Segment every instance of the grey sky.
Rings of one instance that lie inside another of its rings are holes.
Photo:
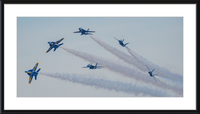
[[[85,52],[100,57],[117,62],[123,66],[132,67],[132,66],[124,62],[100,46],[88,36],[72,33],[79,30],[77,29],[81,27],[85,29],[89,28],[96,31],[93,36],[125,53],[130,55],[125,48],[121,47],[113,37],[114,36],[119,39],[124,39],[124,42],[129,42],[128,47],[137,53],[153,63],[169,70],[182,76],[183,68],[183,17],[108,17],[35,17],[18,17],[17,20],[17,97],[40,96],[63,96],[61,97],[70,96],[85,96],[89,97],[96,96],[135,96],[134,94],[121,92],[117,92],[113,90],[110,91],[106,89],[91,87],[93,86],[85,86],[80,84],[53,78],[38,74],[38,81],[32,80],[32,84],[28,85],[28,75],[23,71],[33,68],[36,62],[39,62],[39,67],[41,67],[41,72],[56,73],[70,73],[81,74],[109,80],[128,82],[129,78],[124,77],[118,73],[112,72],[106,69],[95,70],[84,69],[80,67],[86,66],[89,62],[75,56],[60,48],[53,52],[53,50],[48,53],[45,53],[49,46],[46,42],[51,41],[56,41],[63,37],[65,38],[62,42],[64,43],[63,47],[67,47],[81,52]]]

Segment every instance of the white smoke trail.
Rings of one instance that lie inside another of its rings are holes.
[[[162,77],[156,76],[154,76],[155,78],[162,82],[168,84],[166,85],[170,85],[176,87],[178,89],[183,89],[182,82],[177,81],[169,79],[169,78]]]
[[[135,58],[140,62],[144,64],[145,66],[145,63],[148,67],[155,68],[156,69],[155,73],[156,72],[160,75],[165,76],[172,79],[176,80],[180,80],[182,83],[183,77],[177,74],[172,73],[169,71],[163,68],[159,67],[159,66],[152,63],[136,53],[134,51],[127,49],[128,52]]]
[[[74,83],[79,83],[85,85],[92,86],[98,88],[102,88],[110,90],[120,91],[128,93],[134,93],[136,95],[140,96],[141,94],[145,95],[149,95],[153,97],[180,97],[177,94],[169,90],[162,89],[158,87],[152,86],[154,87],[146,86],[145,87],[138,84],[131,85],[133,84],[129,83],[125,83],[117,81],[113,81],[101,79],[95,78],[87,78],[86,76],[82,75],[81,76],[76,74],[71,74],[65,73],[59,74],[61,73],[45,73],[41,72],[40,74],[54,78],[58,78],[63,80],[67,80]]]
[[[164,76],[170,78],[182,81],[182,76],[174,74],[167,70],[163,68],[158,67],[160,66],[155,65],[147,60],[141,57],[137,54],[131,50],[127,49],[128,51],[132,56],[127,55],[126,53],[122,52],[115,48],[99,40],[92,36],[90,36],[93,40],[103,47],[107,50],[115,55],[119,58],[128,63],[135,66],[139,69],[145,72],[147,72],[147,69],[145,65],[146,63],[149,67],[156,68],[155,72],[158,72],[160,76]]]
[[[155,82],[153,79],[154,78],[148,77],[150,76],[146,73],[142,72],[138,70],[133,69],[123,66],[113,63],[108,60],[103,59],[90,54],[85,53],[70,49],[65,47],[60,47],[63,49],[83,59],[87,61],[96,63],[97,62],[102,65],[106,68],[110,70],[121,74],[125,76],[129,77],[133,79],[135,79],[141,82],[145,82],[149,84],[150,85],[158,86],[163,88],[172,90],[178,93],[178,94],[182,94],[183,89],[177,89],[176,87],[169,85],[165,84],[167,83],[161,82],[160,81],[157,85]],[[182,86],[181,84],[180,86]]]
[[[134,58],[133,57],[128,55],[125,53],[120,51],[113,47],[112,47],[105,43],[100,41],[100,40],[97,39],[92,36],[89,36],[100,45],[110,52],[112,53],[127,63],[135,66],[141,70],[145,72],[147,71],[147,70],[144,65],[143,63],[142,65],[142,63],[138,61]]]

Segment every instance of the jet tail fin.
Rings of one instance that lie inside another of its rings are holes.
[[[37,71],[38,74],[41,69],[40,67]],[[35,80],[37,80],[37,75],[39,74],[35,75]]]
[[[57,48],[54,48],[54,50],[55,52]]]
[[[65,43],[62,43],[58,45],[58,47],[64,44]]]
[[[98,63],[96,63],[95,67],[97,67]]]
[[[38,74],[41,69],[40,67],[37,71]]]

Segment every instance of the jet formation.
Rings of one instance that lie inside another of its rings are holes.
[[[37,67],[39,63],[40,62],[37,62],[33,69],[31,69],[27,71],[24,72],[27,73],[29,76],[29,83],[27,84],[30,84],[32,80],[33,76],[35,76],[35,80],[37,80],[37,76],[39,72],[41,69],[40,67],[36,72]]]
[[[39,68],[36,72],[37,65],[38,67],[39,62],[37,62],[33,69],[31,69],[27,71],[24,72],[27,73],[29,76],[29,83],[27,84],[30,84],[32,80],[33,76],[35,76],[35,80],[37,80],[37,76],[41,68]],[[54,48],[54,51],[56,51],[56,49],[60,46],[64,44],[65,43],[60,43],[64,38],[64,37],[59,40],[55,42],[48,42],[49,46],[50,46],[48,50],[45,52],[47,53],[52,49]],[[92,32],[96,32],[94,31],[89,31],[89,27],[87,30],[84,30],[84,29],[80,27],[79,29],[78,27],[79,31],[72,32],[75,33],[81,33],[81,35],[92,35],[91,32],[94,33]],[[97,62],[96,65],[92,65],[92,64],[93,63],[89,64],[86,66],[81,68],[97,69],[100,69],[104,67],[105,66],[97,66],[98,64]],[[119,43],[122,47],[125,47],[130,50],[126,45],[130,43],[125,43],[124,45],[124,38],[122,41],[122,39],[120,40],[114,37]],[[159,74],[153,74],[153,71],[156,69],[150,70],[147,65],[146,66],[148,70],[149,75],[154,78],[155,82],[157,83],[157,82],[154,76]]]

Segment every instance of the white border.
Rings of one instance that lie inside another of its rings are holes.
[[[148,5],[147,4],[141,5],[128,4],[120,5],[121,4],[115,5],[109,4],[105,5],[99,4],[92,4],[88,5],[80,4],[69,4],[49,5],[45,4],[41,5],[32,4],[34,5],[20,4],[4,4],[4,19],[5,23],[4,28],[4,68],[4,109],[7,110],[75,110],[73,109],[80,110],[123,110],[189,110],[196,110],[196,5],[194,4],[187,5],[183,4],[179,4],[155,5],[156,4]],[[17,98],[16,83],[16,65],[16,43],[17,29],[16,20],[18,16],[31,17],[47,16],[52,17],[67,17],[65,16],[74,17],[87,17],[85,16],[94,17],[102,17],[100,16],[109,17],[117,16],[124,17],[122,16],[135,17],[184,17],[184,83],[184,97],[176,98],[133,98],[116,98],[118,97],[110,98],[104,98],[106,97],[98,98],[65,98],[61,97],[45,98]],[[132,107],[132,103],[138,103]],[[13,48],[9,47],[12,46]]]

